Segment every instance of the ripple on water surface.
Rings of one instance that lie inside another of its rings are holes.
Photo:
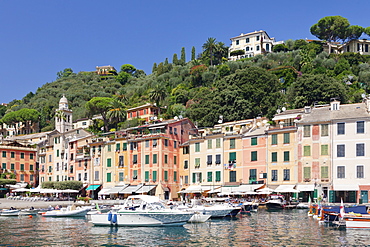
[[[0,217],[0,246],[304,246],[308,245],[321,246],[368,246],[370,242],[370,230],[338,230],[318,225],[317,221],[306,216],[308,211],[303,210],[281,211],[272,212],[261,210],[259,212],[248,215],[242,215],[230,219],[216,219],[209,222],[198,224],[187,224],[182,227],[94,227],[86,218],[45,218],[37,216],[32,218],[24,217]]]

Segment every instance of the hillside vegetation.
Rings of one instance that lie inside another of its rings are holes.
[[[161,117],[168,118],[180,115],[190,118],[200,126],[212,126],[223,116],[224,121],[231,121],[262,116],[272,117],[278,108],[286,107],[287,109],[298,108],[309,105],[329,103],[332,98],[337,98],[343,103],[361,102],[363,93],[369,93],[370,85],[370,57],[356,53],[330,54],[323,52],[323,42],[318,41],[309,43],[305,40],[287,40],[284,45],[274,46],[274,53],[268,53],[234,61],[227,61],[227,46],[213,38],[209,38],[203,46],[203,51],[196,59],[194,46],[190,61],[186,61],[184,47],[179,57],[175,53],[171,62],[166,60],[158,64],[154,63],[152,73],[148,75],[129,64],[123,65],[116,75],[102,77],[93,72],[74,73],[70,68],[57,73],[58,77],[54,82],[48,83],[37,89],[35,93],[30,92],[23,99],[10,102],[7,108],[0,108],[1,115],[24,108],[36,109],[40,114],[40,123],[42,130],[51,130],[54,125],[55,110],[62,95],[67,96],[74,120],[90,116],[94,112],[84,106],[94,97],[107,97],[112,99],[111,109],[123,110],[150,102],[155,103],[161,107]],[[123,118],[109,114],[109,129],[125,126]],[[94,130],[99,131],[103,123],[97,123]]]

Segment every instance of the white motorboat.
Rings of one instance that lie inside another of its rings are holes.
[[[127,198],[124,203],[118,211],[112,211],[108,213],[94,214],[91,215],[91,222],[95,225],[104,225],[127,226],[178,226],[187,223],[194,214],[193,212],[182,211],[175,209],[166,208],[165,204],[157,197],[146,195],[132,195]]]
[[[38,212],[41,210],[37,209],[22,209],[21,211],[20,209],[19,215],[21,216],[38,215]]]
[[[195,213],[190,219],[188,222],[191,223],[203,223],[207,221],[211,216],[212,215],[208,215],[199,213]]]
[[[91,208],[82,208],[78,207],[76,208],[72,206],[68,206],[67,208],[62,208],[58,210],[54,210],[43,212],[39,212],[40,215],[44,217],[85,217],[89,210],[90,212]]]
[[[192,201],[191,205],[179,206],[178,208],[181,210],[185,210],[190,211],[196,213],[200,213],[206,215],[211,215],[211,218],[220,218],[224,217],[229,216],[232,214],[236,215],[241,209],[241,207],[236,207],[230,206],[227,204],[204,204],[199,200],[192,200]]]
[[[21,210],[15,209],[4,209],[6,210],[2,210],[0,216],[18,216],[20,211]]]
[[[284,209],[286,205],[286,200],[285,202],[284,196],[277,194],[272,194],[274,195],[269,195],[269,197],[265,204],[268,210],[269,209]]]

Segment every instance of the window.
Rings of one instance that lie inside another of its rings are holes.
[[[338,166],[337,169],[337,178],[345,178],[345,166]]]
[[[11,152],[11,158],[15,158],[15,152]]]
[[[304,146],[304,156],[310,156],[311,154],[311,146]]]
[[[157,180],[157,171],[153,171],[152,173],[153,177],[152,178],[153,182],[156,182]]]
[[[249,172],[249,181],[250,183],[257,180],[257,169],[250,169]]]
[[[195,158],[195,168],[200,168],[200,158]]]
[[[120,156],[119,157],[119,166],[120,168],[124,167],[124,156],[122,155]]]
[[[328,178],[329,176],[328,170],[328,166],[322,166],[321,169],[321,178]]]
[[[220,148],[221,146],[221,140],[222,139],[218,138],[216,140],[216,148]]]
[[[212,172],[207,172],[207,182],[212,182],[213,178],[212,180],[212,174],[213,176]]]
[[[207,143],[207,149],[212,149],[212,140],[208,140]]]
[[[116,151],[120,151],[120,143],[116,143]]]
[[[365,144],[363,143],[360,143],[356,144],[356,156],[365,156]]]
[[[111,167],[111,158],[107,158],[107,167]]]
[[[256,51],[259,51],[260,50],[260,46],[258,44],[256,47]]]
[[[359,165],[356,167],[357,177],[358,178],[364,178],[364,167],[363,165]]]
[[[229,171],[229,182],[236,182],[236,171]]]
[[[284,141],[283,139],[284,143],[283,141],[284,144],[289,144],[290,142],[290,133],[284,133]]]
[[[59,157],[59,150],[56,150],[56,157]]]
[[[164,155],[164,163],[167,164],[168,162],[168,155]]]
[[[7,169],[7,167],[6,163],[2,163],[2,169],[5,169],[3,170]]]
[[[150,160],[150,155],[145,155],[145,164],[149,164]]]
[[[272,141],[271,144],[273,145],[277,145],[277,134],[274,134],[270,137],[272,137]]]
[[[119,180],[120,182],[124,181],[124,173],[123,172],[119,172],[118,176],[119,174]]]
[[[248,51],[250,50],[250,47],[246,47],[245,50]]]
[[[304,167],[304,179],[310,179],[311,177],[311,167]]]
[[[211,165],[212,163],[212,155],[207,155],[207,165]]]
[[[345,133],[345,123],[337,123],[337,134],[340,135],[344,135]]]
[[[321,136],[328,136],[329,130],[328,131],[329,125],[327,124],[322,124],[321,127]]]
[[[123,148],[122,149],[123,151],[127,151],[127,143],[123,143]]]
[[[286,162],[290,161],[290,152],[288,151],[284,151],[284,162]]]
[[[6,157],[6,151],[2,151],[2,157]]]
[[[321,145],[321,155],[328,155],[328,146],[326,143],[325,145]]]
[[[236,40],[236,45],[239,45],[239,40]]]
[[[246,43],[249,43],[250,42],[250,38],[246,38]]]
[[[304,135],[302,136],[306,137],[310,137],[311,135],[310,136],[311,130],[311,126],[309,125],[305,125],[303,126],[304,130]]]
[[[146,140],[145,143],[145,147],[148,148],[149,148],[150,141],[148,140]]]
[[[260,36],[256,36],[256,41],[259,41],[260,40]]]
[[[174,158],[174,162],[173,162],[175,166],[177,163],[177,156],[172,157]]]
[[[236,160],[236,152],[233,152],[229,153],[229,162],[237,161]]]
[[[273,162],[277,162],[277,152],[272,152],[271,155],[271,161]]]
[[[99,171],[95,171],[94,174],[94,181],[98,181],[99,179]]]
[[[168,171],[164,171],[164,180],[167,181],[168,181]]]
[[[345,145],[343,144],[339,144],[341,145],[337,145],[337,157],[345,157]]]
[[[202,174],[200,173],[193,173],[193,183],[200,183],[202,180]]]
[[[153,154],[153,164],[157,164],[157,154]]]
[[[195,143],[195,152],[200,152],[200,143]]]
[[[111,145],[110,143],[107,147],[107,151],[110,152],[111,152]]]
[[[34,170],[34,166],[32,165],[31,164],[29,170],[32,171]]]
[[[136,155],[133,155],[133,163],[136,164],[137,164],[138,160],[137,157],[138,159],[138,155],[134,154]]]
[[[231,139],[230,140],[230,149],[235,149],[235,138]]]
[[[251,154],[251,161],[257,161],[257,151],[252,151]]]
[[[272,170],[271,173],[271,181],[277,181],[278,179],[278,172],[277,174],[278,170]]]
[[[220,182],[221,180],[221,171],[216,171],[216,175],[215,173],[216,177],[215,180],[216,182]]]
[[[217,164],[221,164],[221,155],[220,154],[216,154],[216,159],[215,163]]]
[[[153,148],[157,147],[157,139],[155,139],[151,142],[153,142]],[[167,146],[166,144],[165,146]]]
[[[290,179],[290,169],[284,169],[283,172],[284,175],[283,180],[285,181],[289,181]]]
[[[139,179],[138,178],[138,171],[137,170],[133,170],[133,180]]]
[[[266,51],[270,51],[270,45],[268,44],[266,44]]]
[[[188,169],[188,160],[185,160],[184,163],[184,169]]]
[[[177,141],[174,141],[174,148],[177,148]]]
[[[15,164],[11,163],[11,170],[14,170],[15,168]],[[50,170],[50,172],[51,172],[51,171]]]
[[[185,147],[183,147],[183,154],[189,154],[189,147],[187,146]]]
[[[251,138],[251,144],[252,146],[257,145],[258,145],[257,141],[257,137],[253,137],[255,138]]]
[[[137,143],[135,142],[131,142],[130,145],[130,150],[136,150],[137,148]]]
[[[364,132],[364,121],[358,121],[357,124],[357,134],[363,134]]]
[[[107,181],[107,182],[111,182],[112,181],[111,176],[112,174],[111,173],[107,173],[107,176],[106,174],[107,177],[106,176]]]

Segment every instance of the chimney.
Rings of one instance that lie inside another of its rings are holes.
[[[304,109],[304,113],[306,114],[310,114],[311,112],[311,107],[309,106],[305,106]]]

